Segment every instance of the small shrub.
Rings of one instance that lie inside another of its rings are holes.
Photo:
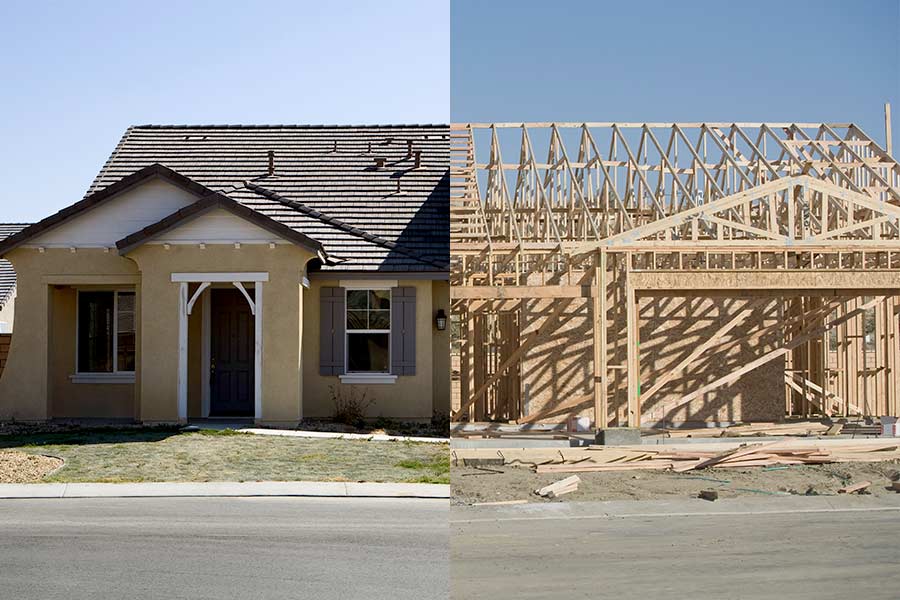
[[[368,390],[363,388],[361,394],[355,386],[342,387],[338,386],[329,386],[334,407],[333,420],[339,423],[356,427],[361,427],[365,425],[365,416],[367,409],[375,404],[374,398],[368,397]]]

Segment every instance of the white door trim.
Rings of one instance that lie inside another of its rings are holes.
[[[258,280],[255,284],[255,289],[254,302],[250,305],[254,312],[255,322],[254,392],[254,417],[256,421],[262,420],[262,354],[263,330],[262,323],[263,305],[262,301],[263,293],[263,282]]]
[[[177,413],[179,421],[187,421],[187,393],[188,383],[187,378],[188,364],[188,282],[181,282],[179,288],[179,322],[178,359],[177,386],[178,384],[177,403]]]
[[[219,273],[172,273],[171,278],[171,282],[185,282],[198,283],[202,282],[219,283],[231,283],[235,281],[265,282],[269,280],[269,272],[233,272],[227,273],[223,272]]]
[[[210,322],[211,306],[209,289],[211,283],[231,283],[243,292],[254,316],[255,337],[254,348],[254,417],[257,421],[262,419],[262,343],[263,329],[262,314],[263,310],[262,295],[263,282],[268,281],[268,272],[251,272],[249,273],[172,273],[172,282],[179,283],[179,320],[177,394],[177,412],[179,421],[187,421],[188,377],[188,317],[192,308],[198,297],[203,297],[203,307],[201,364],[201,376],[205,378],[201,388],[201,414],[205,417],[209,416],[210,406],[209,372],[210,354]],[[252,302],[241,282],[254,282],[255,296]],[[190,299],[188,286],[189,282],[201,283],[201,289]]]

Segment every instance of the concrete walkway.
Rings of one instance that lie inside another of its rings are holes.
[[[406,483],[305,482],[304,482],[153,482],[149,483],[54,483],[32,484],[0,484],[0,499],[45,498],[152,497],[248,497],[271,496],[315,497],[405,498],[448,499],[450,494],[449,485]]]
[[[241,433],[246,433],[259,435],[327,439],[341,439],[371,441],[389,441],[446,444],[450,442],[449,438],[442,438],[407,436],[396,436],[380,434],[362,434],[331,432],[287,430],[255,428],[241,428],[236,430]]]

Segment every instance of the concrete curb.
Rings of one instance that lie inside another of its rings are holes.
[[[508,521],[606,519],[626,518],[723,517],[738,515],[792,514],[799,513],[826,513],[835,514],[876,511],[900,511],[900,494],[885,496],[807,496],[727,498],[714,502],[692,498],[541,503],[501,506],[455,506],[451,523]]]
[[[378,434],[360,434],[331,432],[309,431],[286,430],[255,428],[242,428],[235,431],[245,433],[261,435],[325,439],[340,439],[370,441],[392,441],[422,443],[449,444],[449,438],[440,438],[405,436],[397,436]]]
[[[152,482],[148,483],[76,483],[0,484],[0,499],[80,498],[181,497],[342,497],[450,499],[450,485],[406,483],[301,482]]]

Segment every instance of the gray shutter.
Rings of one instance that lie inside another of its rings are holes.
[[[345,289],[340,287],[322,287],[320,293],[320,375],[340,375],[344,373],[345,314]]]
[[[392,373],[396,375],[415,375],[416,359],[416,289],[412,287],[396,287],[392,289],[391,302],[391,361]]]

